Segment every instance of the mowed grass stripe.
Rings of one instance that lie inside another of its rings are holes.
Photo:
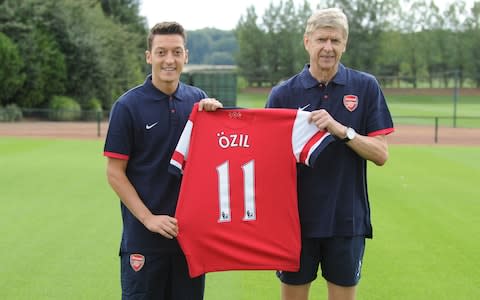
[[[480,220],[478,216],[480,212],[480,190],[475,182],[480,176],[480,152],[478,148],[440,147],[413,147],[397,146],[391,148],[390,161],[382,168],[369,166],[370,176],[370,191],[374,229],[374,238],[367,247],[367,256],[365,268],[365,279],[360,286],[361,292],[365,291],[364,299],[473,299],[480,295],[479,280],[480,276],[479,263],[475,258],[480,245],[476,236],[479,236]]]
[[[106,184],[101,142],[93,141],[71,141],[36,139],[8,139],[0,138],[0,190],[2,218],[0,218],[1,254],[5,259],[0,270],[0,299],[118,299],[118,290],[117,261],[118,241],[120,234],[119,208],[118,203]]]
[[[117,255],[121,224],[118,199],[108,186],[105,176],[105,160],[102,156],[102,142],[61,140],[0,138],[0,207],[2,214],[0,221],[0,256],[5,258],[0,269],[0,299],[119,299],[119,272]],[[362,278],[358,294],[360,299],[474,299],[480,296],[480,266],[477,257],[480,246],[478,240],[480,224],[480,190],[478,184],[480,172],[480,152],[478,147],[419,147],[391,146],[389,162],[383,168],[369,164],[369,183],[375,239],[368,240]],[[208,274],[205,300],[228,299],[279,299],[279,284],[273,271],[231,271]],[[322,279],[312,285],[312,300],[325,298],[325,288]]]

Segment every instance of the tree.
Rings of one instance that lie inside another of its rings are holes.
[[[144,56],[146,29],[141,25],[142,18],[106,17],[99,2],[94,0],[25,0],[19,1],[7,0],[0,3],[0,29],[11,38],[18,48],[19,55],[24,61],[24,73],[29,75],[19,92],[13,97],[12,101],[22,106],[33,107],[41,106],[54,95],[64,94],[73,98],[85,107],[91,98],[101,99],[103,106],[108,109],[115,99],[132,86],[141,83],[145,76],[146,65]],[[136,5],[129,8],[134,15],[139,12]],[[123,24],[130,21],[134,22],[132,26]]]
[[[401,14],[401,18],[399,20],[399,30],[403,33],[404,51],[405,62],[402,70],[404,78],[409,78],[406,80],[410,81],[415,89],[418,85],[418,77],[419,73],[424,67],[425,58],[424,57],[425,54],[423,50],[424,44],[421,35],[421,31],[424,26],[424,17],[420,14],[416,12],[426,5],[423,0],[414,0],[410,8],[406,10]]]
[[[270,85],[278,83],[281,80],[291,76],[300,70],[307,61],[307,54],[303,45],[303,35],[306,19],[311,13],[311,8],[306,0],[296,9],[293,0],[287,0],[274,4],[272,1],[262,17],[262,24],[257,24],[256,15],[253,21],[252,11],[247,11],[247,20],[242,23],[243,28],[239,28],[245,31],[245,36],[254,32],[255,35],[241,40],[237,34],[240,53],[236,61],[239,66],[249,64],[243,58],[247,59],[247,55],[241,56],[248,51],[254,51],[248,43],[254,43],[258,44],[256,52],[261,48],[263,60],[257,63],[255,67],[265,74],[262,80]],[[251,32],[246,26],[248,20],[250,26],[256,28]]]
[[[476,1],[471,9],[471,15],[466,19],[467,29],[464,36],[466,39],[467,45],[466,49],[470,49],[470,55],[465,59],[470,62],[467,67],[468,72],[475,83],[477,88],[480,88],[480,1]]]
[[[207,30],[199,30],[193,31],[188,33],[187,40],[187,47],[189,51],[189,64],[204,64],[205,58],[211,51],[213,42],[212,39]]]
[[[0,60],[1,64],[0,71],[0,105],[5,105],[10,103],[12,98],[19,89],[20,89],[24,82],[26,77],[24,73],[22,72],[24,64],[17,47],[9,37],[0,32]]]
[[[99,4],[92,6],[91,1],[85,0],[76,1],[67,0],[56,3],[45,15],[44,23],[55,35],[65,56],[69,79],[65,85],[65,93],[79,101],[84,108],[91,98],[97,98],[101,100],[104,107],[108,109],[115,99],[132,86],[141,83],[145,75],[145,65],[144,54],[146,33],[141,36],[110,18],[106,18]],[[139,45],[142,40],[142,46]]]
[[[216,51],[209,54],[204,61],[206,63],[204,64],[217,65],[234,65],[234,63],[233,56],[228,52],[220,51]]]
[[[254,84],[261,85],[264,79],[267,78],[268,71],[265,67],[264,62],[267,55],[265,44],[265,33],[261,30],[257,24],[257,17],[254,6],[250,6],[247,10],[246,16],[242,16],[236,27],[235,32],[239,46],[239,50],[236,56],[236,60],[240,75],[244,76],[250,85]]]
[[[303,5],[296,9],[293,0],[286,0],[282,7],[282,2],[279,3],[280,13],[278,17],[278,34],[274,34],[276,45],[272,45],[274,48],[279,49],[279,59],[278,64],[279,66],[277,76],[273,78],[277,83],[278,80],[290,77],[299,71],[307,61],[308,57],[303,44],[303,37],[307,15],[311,14],[310,6],[307,1],[304,1]]]
[[[399,4],[398,0],[340,0],[335,1],[331,0],[328,3],[332,6],[341,7],[348,18],[349,22],[349,35],[347,47],[347,51],[342,59],[348,65],[354,68],[360,69],[374,73],[378,72],[375,58],[379,56],[381,47],[381,38],[382,32],[389,29],[391,24],[389,21],[399,9]]]
[[[145,17],[139,15],[140,10],[141,0],[82,0],[87,1],[100,2],[101,8],[105,15],[113,21],[113,23],[121,25],[123,30],[134,34],[129,37],[133,40],[129,42],[136,45],[140,51],[137,53],[139,59],[143,60],[143,55],[140,55],[141,51],[146,49],[146,45],[145,38],[148,33],[148,23]]]
[[[295,66],[295,69],[300,70],[302,69],[304,65],[308,62],[308,54],[304,47],[303,38],[307,20],[312,13],[312,9],[310,6],[308,1],[304,0],[304,2],[297,7],[297,17],[295,21],[294,27],[296,31],[296,35],[299,37],[299,41],[292,41],[293,43],[297,43],[298,46],[294,48],[294,56],[293,58]]]
[[[451,28],[447,31],[451,33],[445,37],[450,37],[448,45],[450,45],[451,58],[449,59],[448,72],[446,75],[445,81],[446,87],[448,84],[448,79],[452,77],[451,71],[455,72],[453,76],[459,76],[460,87],[463,86],[464,77],[463,76],[466,66],[469,62],[465,59],[468,54],[461,40],[465,41],[466,36],[464,36],[465,28],[464,28],[466,12],[465,3],[463,0],[459,0],[454,4],[450,4],[447,8],[444,15],[447,22],[447,26]]]
[[[65,90],[65,85],[67,76],[65,58],[58,45],[50,33],[40,28],[33,28],[32,31],[23,36],[22,42],[19,46],[25,62],[23,73],[28,74],[23,86],[17,93],[17,104],[22,107],[40,107],[48,102],[52,96],[62,94]]]
[[[212,48],[214,52],[221,52],[230,53],[232,61],[233,59],[233,54],[238,51],[238,45],[234,32],[229,30],[230,31],[224,31],[223,35],[217,39],[213,40]]]
[[[234,54],[238,49],[238,47],[234,32],[229,30],[229,31],[220,30],[212,28],[206,28],[198,30],[192,31],[188,33],[187,42],[187,47],[189,50],[189,63],[194,64],[211,64],[215,65],[226,64],[234,64]]]
[[[2,22],[0,26],[1,30],[16,44],[19,54],[23,61],[23,67],[21,71],[26,77],[22,84],[10,101],[20,106],[29,107],[37,107],[43,105],[53,93],[61,93],[65,90],[64,86],[66,78],[66,72],[64,56],[59,47],[54,35],[45,27],[45,20],[42,16],[55,4],[53,1],[27,0],[19,1],[7,0],[0,4],[0,18]]]
[[[139,15],[141,2],[140,0],[99,0],[102,10],[106,16],[112,19],[117,23],[125,25],[131,31],[137,33],[141,36],[146,34],[147,27],[147,22],[145,17]]]
[[[443,64],[439,57],[440,57],[439,50],[442,47],[437,47],[437,45],[441,44],[444,33],[441,27],[439,26],[442,22],[442,18],[440,15],[438,6],[432,1],[429,2],[431,3],[423,2],[416,3],[412,8],[413,14],[421,16],[416,20],[421,23],[416,25],[422,28],[421,32],[419,32],[419,39],[421,43],[419,50],[424,53],[424,64],[428,78],[429,86],[433,88],[435,74],[436,74],[444,69]]]
[[[270,85],[276,84],[282,77],[281,72],[281,52],[283,51],[284,41],[291,37],[289,36],[282,36],[280,19],[283,1],[281,1],[277,6],[272,2],[270,2],[269,6],[265,11],[263,18],[264,33],[265,33],[264,47],[267,51],[268,54],[265,58],[265,62],[262,64],[267,71],[267,75],[264,79],[269,82]]]
[[[400,79],[402,64],[405,61],[404,52],[405,54],[403,36],[401,32],[393,30],[383,32],[381,39],[381,48],[377,60],[379,72],[376,74],[382,84],[391,84],[395,83],[397,87],[400,87]]]

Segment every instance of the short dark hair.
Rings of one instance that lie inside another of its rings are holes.
[[[151,51],[153,39],[155,35],[163,35],[176,34],[181,35],[184,41],[184,45],[186,45],[186,37],[187,39],[186,33],[182,25],[176,22],[160,22],[162,23],[158,23],[151,28],[147,40],[147,46],[149,51]]]

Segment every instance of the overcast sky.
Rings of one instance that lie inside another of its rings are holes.
[[[263,16],[265,10],[272,1],[277,5],[281,0],[178,0],[168,1],[162,0],[142,0],[140,15],[146,16],[150,27],[158,22],[165,21],[176,21],[182,24],[187,31],[201,29],[208,27],[226,30],[234,29],[241,16],[246,14],[247,7],[254,5],[256,12],[259,17]],[[451,3],[455,0],[435,0],[436,5],[443,7],[447,3]],[[310,7],[315,8],[320,1],[314,1],[310,0]],[[303,3],[303,0],[294,0],[297,5]],[[471,3],[475,0],[467,0],[466,3]]]

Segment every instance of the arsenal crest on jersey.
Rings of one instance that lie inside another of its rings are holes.
[[[145,257],[143,255],[139,254],[131,254],[130,257],[130,264],[133,270],[136,272],[140,271],[144,265],[145,261]]]
[[[351,112],[353,112],[358,106],[358,97],[355,95],[345,95],[343,98],[343,103],[346,108]]]

